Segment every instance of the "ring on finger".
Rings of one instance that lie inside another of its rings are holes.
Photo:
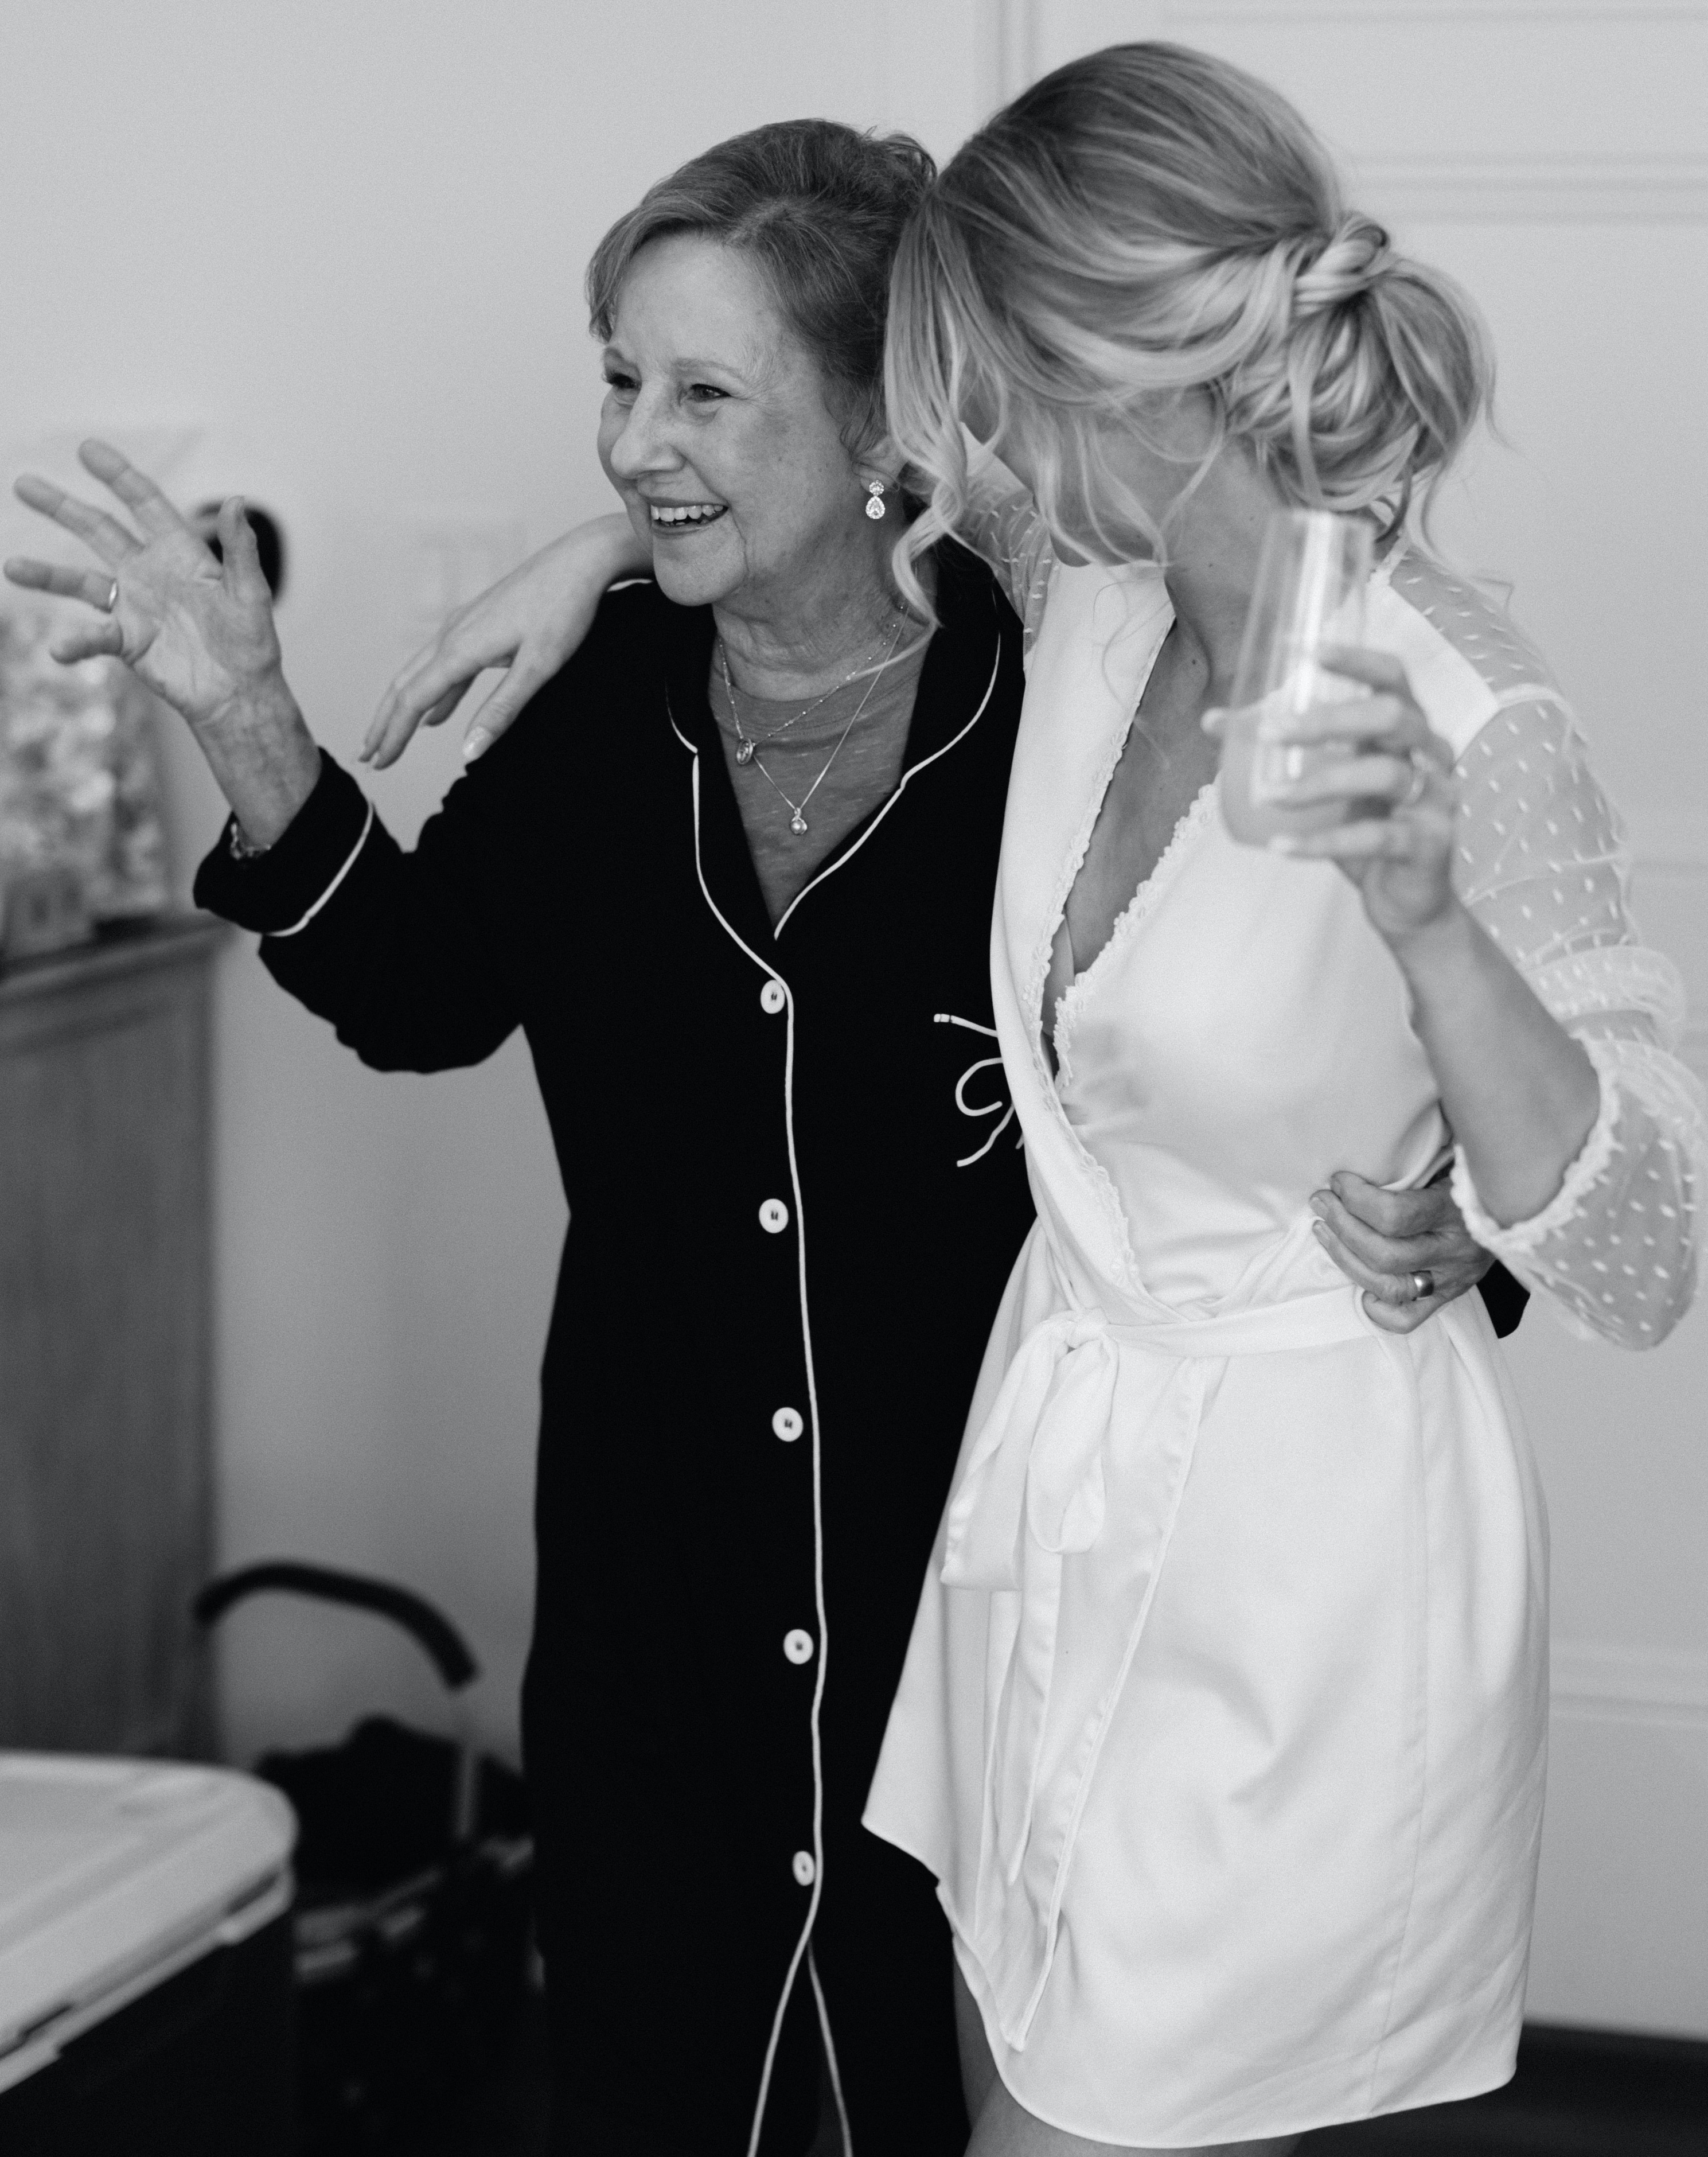
[[[1412,1272],[1410,1278],[1412,1300],[1424,1300],[1434,1293],[1434,1284],[1432,1273],[1425,1269]]]
[[[1412,773],[1407,790],[1399,799],[1397,805],[1400,808],[1409,808],[1419,802],[1427,789],[1429,777],[1428,759],[1422,750],[1413,747],[1407,754]]]
[[[115,578],[111,580],[106,598],[101,605],[101,610],[109,615],[113,613],[117,605],[120,591],[120,582]]]

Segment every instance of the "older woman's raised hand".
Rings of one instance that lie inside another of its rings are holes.
[[[28,558],[7,560],[3,574],[14,584],[80,601],[96,610],[98,620],[79,619],[50,648],[66,664],[101,654],[119,657],[199,733],[216,731],[268,684],[283,682],[270,594],[240,500],[227,501],[218,520],[224,562],[217,559],[157,486],[109,444],[91,439],[79,449],[80,461],[129,510],[136,528],[34,475],[16,482],[18,498],[85,543],[103,566],[99,570],[57,565]]]
[[[218,782],[252,842],[265,847],[280,837],[318,782],[321,757],[284,677],[270,593],[240,500],[225,502],[217,524],[224,560],[219,560],[155,484],[108,444],[90,440],[79,449],[81,463],[130,511],[137,529],[33,475],[16,482],[18,497],[87,544],[103,566],[99,571],[17,558],[4,564],[5,576],[15,584],[85,603],[98,618],[80,620],[50,647],[67,664],[100,655],[118,657],[188,722]]]

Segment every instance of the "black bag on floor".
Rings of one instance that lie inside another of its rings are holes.
[[[531,1843],[521,1777],[458,1741],[415,1732],[385,1716],[363,1720],[335,1747],[263,1755],[254,1771],[287,1795],[299,1819],[294,1940],[304,2157],[378,2151],[432,2139],[502,2057],[517,2024],[532,1956]],[[472,1655],[450,1621],[418,1596],[387,1583],[298,1562],[269,1562],[214,1580],[196,1598],[195,1616],[206,1627],[250,1594],[277,1589],[378,1612],[411,1633],[455,1694],[477,1673]]]

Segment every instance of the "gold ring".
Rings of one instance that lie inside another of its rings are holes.
[[[1423,1300],[1434,1293],[1434,1284],[1432,1274],[1427,1270],[1413,1271],[1410,1277],[1412,1291],[1412,1300]]]
[[[111,581],[108,595],[104,605],[103,611],[110,615],[116,610],[120,591],[120,582],[115,577]]]

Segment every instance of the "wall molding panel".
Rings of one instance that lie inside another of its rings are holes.
[[[1707,0],[975,0],[980,110],[992,111],[1069,54],[1120,39],[1169,37],[1220,49],[1295,28],[1307,41],[1341,33],[1366,43],[1392,31],[1412,46],[1418,34],[1438,30],[1464,50],[1467,66],[1474,68],[1479,38],[1497,69],[1511,67],[1513,33],[1561,31],[1587,41],[1585,64],[1603,42],[1610,61],[1631,53],[1633,33],[1654,44],[1662,84],[1688,74],[1708,30]],[[1499,141],[1448,156],[1350,152],[1348,161],[1381,214],[1405,221],[1475,224],[1693,224],[1708,222],[1708,156],[1668,147],[1626,154],[1576,147],[1584,116],[1561,111],[1557,140],[1550,147],[1505,153]]]
[[[1297,5],[1284,0],[1163,0],[1150,10],[1174,30],[1184,30],[1192,24],[1272,25],[1278,16],[1289,22],[1481,26],[1492,23],[1545,21],[1614,25],[1702,23],[1708,21],[1708,4],[1703,0],[1672,0],[1672,4],[1654,4],[1654,0],[1299,0]]]
[[[1359,159],[1356,164],[1361,191],[1388,217],[1412,223],[1532,224],[1686,224],[1708,221],[1708,157],[1556,157],[1540,155],[1496,159],[1454,158]]]
[[[1037,13],[1031,0],[979,0],[975,19],[975,67],[980,119],[1003,106],[1037,76]]]

